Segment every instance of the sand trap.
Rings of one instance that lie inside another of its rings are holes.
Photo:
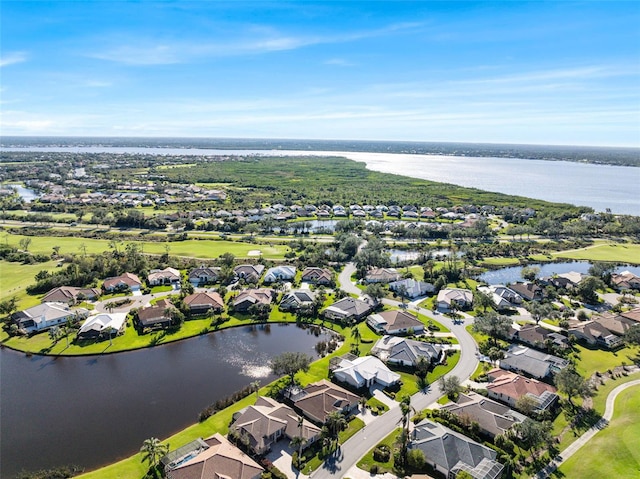
[[[250,250],[247,254],[247,256],[261,256],[261,250]]]

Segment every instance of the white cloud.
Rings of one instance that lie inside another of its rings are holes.
[[[25,52],[13,52],[5,55],[0,58],[0,67],[4,67],[15,64],[24,62],[27,60],[27,56]]]

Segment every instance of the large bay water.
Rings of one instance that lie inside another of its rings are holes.
[[[316,357],[314,345],[327,337],[323,333],[319,337],[293,325],[266,325],[229,329],[179,342],[143,350],[100,356],[54,358],[42,356],[31,356],[0,348],[0,387],[1,397],[0,420],[0,477],[13,478],[22,469],[33,470],[71,464],[77,464],[92,469],[126,457],[138,451],[143,441],[150,437],[164,438],[197,421],[198,415],[206,406],[258,380],[264,385],[274,379],[268,365],[270,358],[284,351],[298,351]]]
[[[181,148],[87,146],[62,147],[1,147],[2,151],[21,151],[87,153],[114,153],[195,156],[232,155],[294,156],[341,156],[366,163],[368,169],[502,193],[591,207],[598,211],[610,210],[614,213],[640,215],[640,196],[637,191],[640,180],[640,168],[564,161],[552,161],[516,158],[504,158],[436,155],[338,151],[312,151],[278,150]]]

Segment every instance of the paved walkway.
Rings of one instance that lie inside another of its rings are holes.
[[[614,410],[615,400],[621,392],[628,388],[640,385],[640,378],[618,386],[611,391],[607,397],[606,402],[605,411],[601,419],[585,433],[570,445],[544,469],[538,473],[535,477],[539,479],[546,478],[572,456],[594,436],[601,430],[607,426],[613,415]]]

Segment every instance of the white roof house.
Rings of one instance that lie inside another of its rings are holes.
[[[67,319],[83,318],[88,315],[88,310],[81,308],[71,310],[67,304],[56,302],[46,302],[41,304],[13,314],[13,318],[20,329],[23,329],[29,333],[46,330],[55,326],[66,323]]]
[[[262,282],[269,283],[279,281],[289,281],[294,279],[296,274],[296,268],[293,266],[289,266],[283,265],[268,269]]]
[[[372,356],[359,357],[351,361],[346,359],[341,361],[337,369],[334,370],[334,377],[340,381],[347,383],[357,388],[366,387],[370,387],[373,383],[377,383],[385,387],[395,384],[400,380],[400,375],[388,369],[381,360]]]
[[[109,334],[117,333],[123,330],[126,320],[126,313],[100,313],[100,314],[89,317],[83,324],[78,333],[78,337],[96,337],[103,333],[107,333],[112,332]]]
[[[455,304],[457,308],[464,308],[471,305],[473,301],[473,294],[469,289],[451,288],[447,288],[439,291],[437,298],[437,305],[439,309],[447,310],[451,309],[452,304]]]
[[[412,278],[409,278],[392,282],[389,285],[389,289],[393,291],[400,292],[404,291],[404,295],[411,298],[415,298],[421,296],[434,292],[434,285],[426,282],[418,281]]]
[[[477,290],[491,297],[496,305],[498,309],[508,308],[522,303],[522,297],[516,292],[504,285],[491,285],[487,286],[479,286]]]

